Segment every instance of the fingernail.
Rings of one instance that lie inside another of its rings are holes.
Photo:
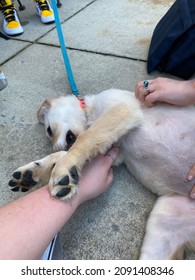
[[[186,178],[190,181],[194,178],[192,177],[194,176],[190,175]]]
[[[110,157],[113,161],[113,163],[116,159],[119,151],[119,149],[115,147],[111,149],[105,154],[105,156]]]
[[[113,156],[111,157],[115,160],[116,159],[119,152],[119,150],[116,146],[115,148],[113,148],[108,152]]]
[[[190,197],[193,199],[195,199],[195,193],[190,193]]]

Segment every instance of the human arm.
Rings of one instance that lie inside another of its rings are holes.
[[[51,197],[47,186],[46,186],[28,194],[0,208],[0,222],[1,226],[0,231],[0,259],[39,259],[50,242],[53,238],[60,230],[79,206],[79,205],[88,200],[96,197],[106,191],[112,181],[113,176],[111,166],[116,157],[118,152],[117,149],[113,149],[105,156],[99,155],[91,162],[85,166],[81,174],[80,183],[80,188],[78,194],[72,199],[70,201],[64,202],[56,198]]]
[[[135,90],[135,94],[138,99],[142,102],[144,102],[147,106],[151,106],[155,105],[156,102],[163,102],[179,106],[185,106],[195,104],[195,80],[190,80],[186,81],[176,80],[168,78],[158,77],[160,78],[157,78],[152,80],[148,80],[149,84],[148,86],[149,92],[149,94],[141,81],[136,84]]]

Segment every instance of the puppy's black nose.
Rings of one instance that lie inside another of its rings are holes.
[[[66,151],[68,151],[74,143],[76,140],[76,136],[70,129],[66,134],[66,139],[65,139],[67,144],[65,150]]]

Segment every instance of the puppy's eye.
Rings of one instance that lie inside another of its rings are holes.
[[[54,136],[53,135],[50,125],[47,129],[47,132],[50,137]]]
[[[66,140],[67,144],[69,147],[72,146],[76,139],[76,137],[74,133],[73,134],[71,130],[69,130],[66,135]]]

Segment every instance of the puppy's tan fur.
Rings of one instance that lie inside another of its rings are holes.
[[[77,140],[68,153],[60,152],[51,155],[52,159],[50,165],[50,156],[37,162],[42,166],[49,166],[39,173],[33,173],[33,177],[37,182],[49,180],[50,193],[54,196],[62,195],[61,199],[66,200],[76,194],[78,189],[78,183],[75,179],[75,169],[80,172],[87,159],[93,158],[99,152],[103,153],[114,144],[120,147],[120,160],[122,159],[131,173],[146,187],[160,196],[155,205],[149,217],[140,257],[142,259],[162,259],[181,258],[184,246],[194,247],[195,241],[195,202],[189,199],[189,193],[195,181],[187,181],[186,176],[195,159],[194,139],[195,131],[195,111],[194,107],[179,108],[171,105],[160,105],[153,108],[146,108],[140,105],[132,92],[111,89],[96,95],[86,97],[87,109],[87,119],[83,113],[78,100],[73,96],[63,97],[45,102],[38,112],[38,120],[44,124],[47,132],[51,129],[50,137],[55,150],[66,149],[66,134],[70,130],[77,136]],[[29,169],[33,172],[33,162],[18,169],[23,174]],[[22,177],[18,182],[22,184]],[[68,181],[68,185],[63,183]],[[72,172],[74,166],[74,175]]]

